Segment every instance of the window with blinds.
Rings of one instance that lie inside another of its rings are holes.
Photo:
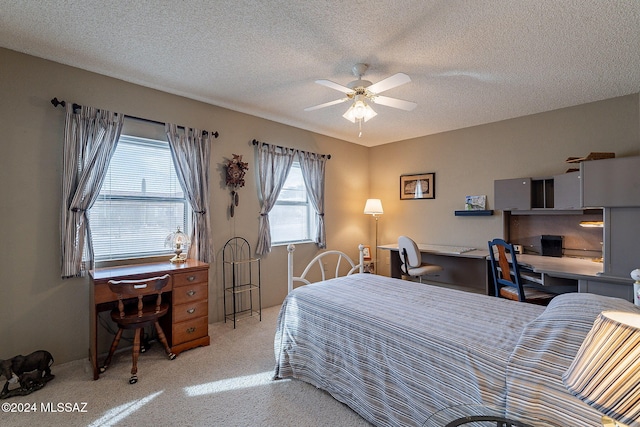
[[[309,202],[306,189],[299,162],[294,162],[287,177],[287,179],[279,195],[276,203],[270,212],[269,216],[272,244],[284,244],[300,242],[308,242],[312,240],[311,236],[315,231],[316,224],[314,211]]]
[[[110,163],[109,169],[98,198],[89,213],[96,262],[167,254],[171,250],[164,246],[165,238],[178,227],[188,233],[191,214],[190,206],[177,179],[170,152],[168,142],[122,135]]]

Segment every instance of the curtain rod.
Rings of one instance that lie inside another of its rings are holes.
[[[266,143],[263,142],[263,144],[268,145],[272,145],[278,148],[283,149],[290,149],[290,148],[278,145]],[[321,156],[326,157],[328,158],[326,159],[331,159],[331,155],[329,154],[320,154]],[[252,142],[253,145],[257,145],[261,142],[255,139]],[[301,151],[305,151],[303,150],[298,150]]]
[[[125,113],[125,118],[137,120],[160,125],[165,125],[165,123],[159,121],[127,115]],[[67,101],[60,101],[55,96],[50,102],[56,107],[60,105],[65,106]],[[82,107],[80,104],[73,103],[72,107],[74,111]],[[213,138],[218,138],[219,135],[217,131],[216,131],[212,133]],[[205,130],[202,133],[206,135],[210,132]],[[185,129],[185,126],[178,126],[179,129]]]

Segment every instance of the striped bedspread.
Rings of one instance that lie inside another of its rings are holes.
[[[369,274],[358,274],[300,287],[290,293],[283,303],[279,316],[274,345],[276,359],[275,378],[298,378],[327,391],[335,398],[349,406],[374,425],[385,426],[420,426],[436,411],[454,405],[471,403],[504,407],[506,399],[505,368],[524,328],[544,311],[543,307]]]
[[[566,294],[556,297],[548,308],[369,274],[358,274],[296,288],[284,301],[279,316],[274,345],[276,359],[275,378],[296,378],[322,388],[376,426],[422,426],[435,411],[455,405],[478,404],[504,408],[508,417],[527,421],[531,426],[600,427],[600,415],[565,390],[561,379],[598,314],[609,309],[640,312],[633,304],[619,299],[587,294]]]

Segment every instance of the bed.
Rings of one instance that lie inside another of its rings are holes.
[[[296,378],[324,390],[359,413],[366,420],[377,426],[421,426],[435,412],[455,405],[478,404],[503,409],[506,417],[516,418],[535,426],[601,426],[599,413],[567,392],[560,380],[599,312],[609,309],[640,312],[634,305],[624,300],[590,294],[564,294],[555,298],[548,307],[544,307],[376,275],[359,273],[351,274],[297,287],[285,298],[279,314],[274,343],[276,362],[274,378]]]

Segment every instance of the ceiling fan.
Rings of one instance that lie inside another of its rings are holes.
[[[379,95],[380,93],[411,81],[410,77],[403,73],[398,73],[384,79],[374,84],[367,80],[361,79],[369,66],[367,64],[359,63],[352,68],[352,72],[358,79],[351,82],[344,86],[326,79],[316,80],[316,83],[344,93],[346,97],[311,107],[305,108],[305,111],[311,111],[349,101],[353,101],[353,103],[345,113],[343,117],[354,123],[358,122],[360,130],[360,137],[362,134],[362,122],[365,122],[378,114],[371,107],[368,103],[374,103],[400,109],[407,111],[412,111],[417,105],[416,103],[399,99]]]

